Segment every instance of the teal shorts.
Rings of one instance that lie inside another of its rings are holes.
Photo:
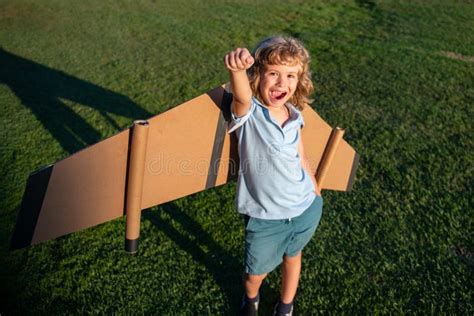
[[[312,204],[300,215],[291,219],[275,220],[267,220],[244,216],[245,230],[245,272],[251,274],[256,275],[268,273],[275,269],[282,261],[284,255],[291,257],[298,255],[311,239],[318,225],[322,215],[323,199],[317,195]]]

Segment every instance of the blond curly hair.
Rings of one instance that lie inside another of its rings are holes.
[[[263,100],[259,92],[260,77],[264,70],[266,65],[277,65],[281,64],[293,66],[299,64],[301,67],[301,71],[298,75],[298,84],[295,92],[289,101],[300,110],[311,103],[309,96],[314,91],[309,65],[311,60],[308,52],[300,41],[291,37],[277,36],[272,36],[261,41],[255,48],[252,53],[255,60],[254,64],[247,71],[252,91],[255,96],[261,101]]]

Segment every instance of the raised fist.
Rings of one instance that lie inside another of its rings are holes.
[[[254,63],[254,59],[251,55],[247,48],[237,48],[225,55],[224,60],[226,68],[230,71],[235,72],[240,71],[244,71],[250,68]]]

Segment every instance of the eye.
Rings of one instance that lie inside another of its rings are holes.
[[[294,74],[289,74],[288,77],[290,79],[295,79],[298,77]]]
[[[270,72],[269,75],[273,77],[278,76],[278,73],[276,72]]]

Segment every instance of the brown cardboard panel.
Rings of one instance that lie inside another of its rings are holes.
[[[305,153],[312,167],[313,174],[315,174],[320,162],[329,139],[333,128],[323,120],[313,109],[306,107],[302,112],[305,124],[302,130],[302,141],[303,139]]]
[[[342,138],[339,144],[335,154],[329,167],[328,171],[321,189],[347,191],[351,189],[354,179],[358,163],[358,156],[354,149]],[[329,139],[333,130],[331,126],[324,121],[313,109],[306,107],[302,112],[306,124],[302,130],[302,137],[306,154],[311,163],[313,172],[317,170]]]
[[[221,111],[218,105],[213,101],[209,95],[204,94],[149,120],[150,125],[144,182],[144,189],[142,203],[142,208],[146,208],[182,197],[206,189],[209,171],[218,170],[216,186],[225,183],[227,172],[225,165],[229,159],[228,152],[222,151],[221,160],[215,162],[218,166],[211,166],[213,149],[215,145],[216,127],[219,123]],[[221,98],[224,91],[221,87]]]
[[[124,211],[125,177],[126,173],[129,137],[129,129],[96,144],[86,148],[55,164],[48,185],[31,244],[34,244],[102,223],[122,216]]]
[[[226,133],[226,122],[229,118],[230,97],[221,86],[209,92],[148,120],[148,138],[144,166],[141,208],[143,209],[188,195],[215,186],[224,184],[236,176],[238,169],[237,141],[234,134]],[[55,164],[48,176],[36,181],[35,174],[31,175],[24,197],[17,227],[34,227],[35,220],[24,220],[30,215],[37,218],[33,236],[21,239],[24,229],[16,229],[11,246],[22,247],[27,246],[29,239],[34,244],[106,222],[124,215],[124,205],[129,151],[130,133],[128,129],[87,148],[86,148]],[[314,110],[308,108],[303,111],[305,123],[302,135],[306,153],[315,172],[320,162],[332,129]],[[357,158],[355,151],[342,139],[330,167],[323,188],[337,190],[348,190],[354,177]],[[40,192],[39,196],[31,192]],[[20,222],[29,223],[22,226]]]
[[[358,156],[354,149],[344,140],[342,139],[337,149],[336,153],[330,166],[329,165],[328,173],[323,186],[326,189],[341,191],[346,191],[350,190],[353,184],[355,172],[357,167],[358,161]]]

